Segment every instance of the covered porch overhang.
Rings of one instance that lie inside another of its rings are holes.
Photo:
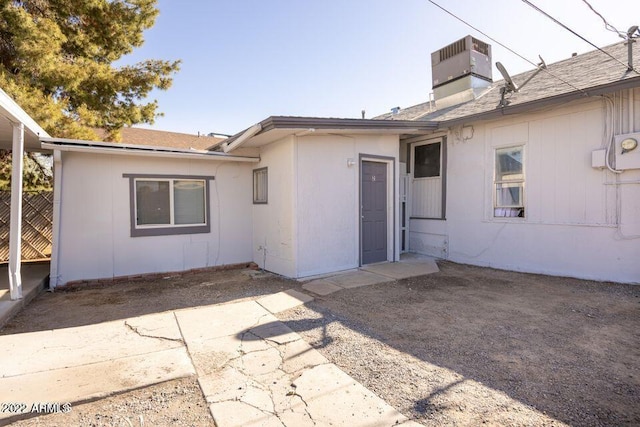
[[[26,151],[44,151],[41,147],[40,138],[50,136],[9,96],[0,88],[0,149],[12,150],[11,196],[9,258],[8,271],[10,296],[11,300],[22,299],[21,252],[23,172],[24,168],[23,156]]]

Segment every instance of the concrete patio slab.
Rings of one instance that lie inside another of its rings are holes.
[[[406,421],[407,418],[352,378],[332,364],[325,364],[307,370],[297,379],[293,383],[296,394],[300,396],[306,406],[306,410],[315,423],[321,425],[344,426],[393,426]]]
[[[330,277],[325,279],[327,281],[343,288],[348,289],[363,286],[373,285],[393,281],[388,277],[383,276],[367,271],[355,271]]]
[[[49,261],[40,261],[36,262],[26,262],[22,264],[21,269],[23,293],[23,298],[19,300],[10,300],[8,269],[7,264],[0,265],[0,328],[5,324],[29,302],[42,291],[45,280],[49,273],[50,265]]]
[[[434,273],[439,271],[434,258],[416,254],[402,254],[400,262],[384,263],[363,266],[358,270],[337,274],[316,279],[303,284],[303,289],[321,296],[329,295],[340,290],[372,285],[389,282],[394,280]]]
[[[0,336],[0,364],[3,368],[0,380],[0,401],[33,402],[50,402],[54,396],[57,401],[74,403],[196,374],[195,370],[184,344],[174,313],[168,312],[85,326],[20,334]],[[7,414],[0,414],[4,419],[16,414]]]
[[[0,362],[3,377],[15,376],[97,363],[115,359],[166,350],[183,346],[177,324],[172,313],[163,313],[137,318],[103,323],[94,325],[11,335],[0,336]],[[130,326],[129,322],[134,325],[157,323],[161,336],[155,337],[150,333],[145,335],[138,333]]]
[[[390,426],[407,421],[405,417],[339,369],[258,303],[252,301],[216,307],[185,310],[175,313],[198,374],[199,382],[217,426],[303,426],[310,425],[359,426]],[[224,336],[219,336],[222,330],[209,327],[218,315],[227,315],[237,310],[237,315]]]
[[[257,303],[272,313],[278,313],[300,305],[304,304],[313,300],[313,297],[290,288],[289,290],[281,292],[265,297],[258,299]]]
[[[345,289],[327,280],[323,279],[318,279],[303,284],[302,287],[303,289],[314,293],[321,296],[325,296],[343,289]]]
[[[0,401],[30,402],[49,401],[76,403],[195,374],[217,426],[303,426],[310,425],[359,426],[390,426],[409,422],[406,418],[370,391],[343,372],[267,310],[284,310],[311,300],[308,295],[291,290],[252,301],[186,309],[73,328],[12,335],[0,336],[0,366],[4,367],[0,381]],[[346,284],[369,283],[375,274],[361,272],[358,277],[348,277]],[[14,414],[0,414],[0,424],[9,421]],[[376,280],[389,280],[380,276]]]
[[[246,301],[238,303],[219,305],[176,311],[175,315],[182,330],[182,334],[187,342],[192,345],[196,342],[209,340],[237,334],[245,330],[250,326],[265,323],[275,318],[265,309],[253,301]]]
[[[108,360],[102,362],[68,367],[9,377],[0,378],[0,402],[27,402],[31,403],[56,401],[60,403],[84,401],[89,399],[107,396],[117,392],[129,390],[191,375],[195,373],[189,357],[184,346],[150,353]],[[9,413],[0,413],[0,419],[16,415]]]
[[[402,279],[424,275],[438,272],[439,269],[434,259],[428,258],[423,258],[421,259],[412,259],[406,262],[385,263],[369,265],[362,267],[363,270],[390,278],[395,279]]]

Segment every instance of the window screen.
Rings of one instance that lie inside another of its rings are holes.
[[[441,143],[437,141],[437,143],[415,146],[414,151],[414,178],[439,177],[440,175],[441,153]]]
[[[495,174],[494,217],[524,217],[525,210],[524,203],[524,183],[523,150],[522,146],[496,149],[495,166]]]
[[[205,224],[205,197],[204,192],[205,186],[204,181],[182,180],[173,180],[174,192],[174,223],[178,225],[191,224]]]
[[[253,171],[253,204],[264,204],[268,203],[268,168],[261,168]]]

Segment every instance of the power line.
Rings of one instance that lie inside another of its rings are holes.
[[[604,16],[594,9],[592,5],[586,0],[582,0],[589,8],[594,13],[601,18],[604,24],[605,28],[606,29],[612,32],[614,32],[618,34],[621,38],[625,38],[625,33],[622,32],[608,22],[604,17]]]
[[[626,64],[588,40],[564,24],[535,5],[528,0],[523,0],[521,1],[533,8],[557,24],[573,34],[595,48],[599,51],[605,54],[615,61],[619,63],[625,67],[636,72],[636,73],[640,74],[635,68],[632,68],[631,64]]]
[[[499,41],[489,35],[443,7],[434,1],[432,0],[427,0],[432,4],[451,16],[494,42],[520,58],[525,61],[537,68],[539,65],[528,59]],[[556,75],[550,71],[546,68],[541,69],[556,79],[557,79],[576,90],[588,96],[587,92],[579,88],[567,81]]]

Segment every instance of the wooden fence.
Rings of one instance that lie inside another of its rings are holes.
[[[23,193],[22,243],[21,255],[23,260],[50,258],[51,253],[53,206],[53,191],[45,191],[36,193],[28,192]],[[11,192],[0,192],[0,262],[8,262],[9,254],[9,239],[11,200]]]

